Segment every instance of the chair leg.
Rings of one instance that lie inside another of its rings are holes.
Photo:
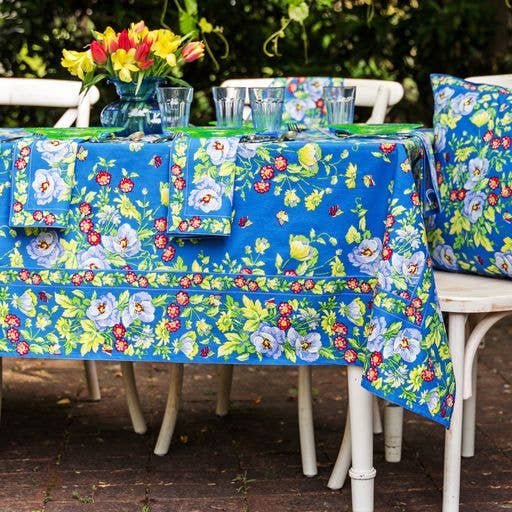
[[[373,402],[373,433],[376,434],[380,434],[383,432],[383,428],[382,423],[380,410],[379,406],[379,402],[377,397],[374,397]]]
[[[315,445],[312,401],[311,378],[312,371],[310,366],[300,366],[298,370],[298,415],[301,453],[303,473],[306,476],[315,476],[317,473],[317,466]]]
[[[401,458],[403,433],[403,407],[386,402],[384,410],[384,438],[385,460],[388,462],[395,463],[400,462]]]
[[[462,427],[463,405],[462,391],[464,387],[464,374],[463,369],[465,345],[465,324],[467,315],[459,313],[449,313],[449,328],[448,333],[449,345],[455,378],[457,392],[452,415],[450,429],[446,431],[445,438],[444,473],[443,496],[443,512],[459,512],[460,484]]]
[[[463,410],[462,431],[462,457],[473,457],[475,453],[475,437],[476,415],[477,371],[477,355],[475,355],[472,368],[472,395],[468,399],[464,400]]]
[[[374,481],[376,472],[373,466],[373,415],[372,395],[361,387],[362,368],[355,366],[348,366],[349,411],[351,434],[352,465],[349,472],[351,478],[352,498],[352,512],[374,512]]]
[[[147,426],[143,414],[138,393],[135,379],[133,362],[127,361],[123,361],[121,364],[121,368],[125,390],[128,408],[130,415],[134,431],[139,434],[145,434],[147,431]]]
[[[220,365],[218,369],[218,385],[217,392],[216,415],[222,417],[227,415],[229,411],[230,399],[230,395],[232,383],[234,365],[227,364],[225,365]]]
[[[91,360],[84,360],[84,364],[86,380],[88,392],[88,399],[91,401],[97,401],[101,400],[101,393],[97,373],[96,362]]]
[[[351,452],[351,439],[350,416],[350,412],[348,407],[347,411],[347,415],[343,437],[338,456],[333,469],[327,485],[331,489],[336,490],[342,488],[348,475],[349,467],[350,469],[352,455]]]
[[[162,456],[167,454],[175,428],[181,395],[183,378],[183,364],[171,364],[169,370],[169,387],[167,401],[164,416],[155,448],[154,453]]]

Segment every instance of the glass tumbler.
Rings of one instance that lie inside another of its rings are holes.
[[[256,130],[265,132],[270,131],[279,131],[281,127],[285,91],[285,87],[258,87],[254,88],[249,88],[249,97],[252,115],[253,124]]]
[[[323,88],[323,98],[326,109],[327,125],[348,124],[353,123],[354,117],[354,110],[356,87],[340,86],[329,86]]]
[[[161,115],[163,131],[169,128],[182,128],[189,126],[190,110],[193,94],[193,87],[161,87],[157,89],[157,97]]]
[[[215,105],[217,127],[224,128],[234,128],[238,129],[242,127],[243,119],[243,112],[246,93],[246,87],[212,87],[212,92]]]

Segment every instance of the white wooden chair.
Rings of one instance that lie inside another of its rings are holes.
[[[96,87],[92,88],[86,96],[80,97],[81,82],[73,81],[38,79],[16,78],[0,78],[0,105],[13,106],[30,106],[51,108],[58,107],[67,109],[57,122],[55,127],[71,127],[75,121],[77,126],[89,126],[89,119],[90,108],[99,98],[99,93]],[[96,366],[94,361],[84,361],[86,379],[89,399],[95,401],[102,399],[98,382]],[[0,367],[0,405],[1,403],[1,365]]]
[[[475,275],[435,271],[436,287],[441,309],[447,316],[449,345],[456,382],[457,391],[450,429],[446,431],[445,442],[443,495],[443,512],[459,512],[461,457],[474,457],[475,447],[476,389],[477,377],[477,351],[489,329],[500,320],[512,313],[512,281]],[[346,478],[350,461],[350,426],[347,420],[344,439],[328,485],[332,489],[341,488]],[[385,409],[385,430],[390,430],[395,450],[400,454],[402,439],[402,409],[396,405]],[[465,79],[472,82],[496,85],[512,89],[512,74],[505,75],[476,76]]]
[[[356,87],[355,107],[368,107],[372,108],[371,114],[366,122],[374,124],[383,123],[386,115],[390,108],[399,102],[402,98],[404,94],[404,90],[401,84],[397,82],[383,80],[347,78],[343,80],[343,85]],[[271,85],[273,78],[262,78],[244,79],[228,79],[220,85],[227,87],[265,87]],[[244,112],[244,118],[249,118],[250,112],[248,94],[246,94],[246,106]]]
[[[367,123],[383,123],[386,115],[392,106],[398,103],[404,95],[404,89],[400,83],[391,81],[367,79],[358,79],[346,78],[343,83],[348,86],[356,86],[355,106],[373,108]],[[311,390],[311,366],[299,366],[298,389],[298,408],[300,439],[303,473],[307,476],[313,476],[317,474],[317,468],[314,435]],[[183,364],[171,365],[168,399],[160,432],[155,449],[155,454],[165,455],[168,451],[176,422],[179,404],[183,374]],[[229,400],[233,371],[233,365],[219,365],[219,373],[216,414],[220,416],[227,415],[229,408]],[[272,78],[257,78],[253,79],[231,79],[223,82],[222,86],[247,87],[263,87],[271,84]],[[381,433],[382,429],[377,401],[373,400],[374,415],[373,429],[374,433]],[[365,464],[361,461],[369,454],[358,451],[364,458],[353,461],[353,468],[360,468]],[[365,430],[358,429],[361,439],[365,439]],[[357,442],[357,446],[361,447],[365,442]],[[354,478],[362,472],[354,471]],[[246,101],[248,106],[248,97]],[[349,374],[349,383],[351,378]]]
[[[15,106],[29,106],[56,109],[66,109],[56,123],[54,127],[70,127],[74,124],[78,127],[89,127],[90,111],[91,106],[99,100],[99,91],[95,86],[91,87],[86,94],[80,94],[81,82],[77,81],[48,79],[16,78],[0,78],[0,105]],[[132,363],[121,363],[128,405],[134,429],[137,433],[146,433],[146,426],[141,411],[135,383]],[[101,397],[95,361],[85,360],[84,363],[89,399],[97,402]],[[0,409],[1,407],[1,357],[0,359]]]
[[[81,82],[70,80],[58,80],[34,78],[0,78],[0,105],[10,105],[66,109],[54,126],[58,128],[67,128],[74,125],[81,128],[89,126],[89,122],[91,107],[99,100],[100,94],[97,87],[93,86],[84,94],[80,94]],[[141,410],[132,363],[124,362],[121,366],[128,407],[135,432],[142,434],[146,432],[146,424]],[[101,397],[95,361],[84,361],[85,371],[89,400],[99,401]],[[0,410],[1,406],[2,369],[0,357]]]

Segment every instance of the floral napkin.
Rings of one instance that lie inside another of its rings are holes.
[[[433,132],[430,130],[414,130],[411,134],[416,140],[421,142],[421,155],[423,162],[423,173],[420,184],[420,195],[422,200],[424,215],[426,217],[440,212],[440,196],[435,167],[435,158],[433,150]]]
[[[13,156],[11,201],[9,225],[13,227],[45,227],[64,228],[68,227],[68,214],[70,206],[71,193],[75,180],[75,164],[77,149],[77,143],[73,141],[62,141],[45,139],[23,138],[13,143]]]
[[[176,236],[183,237],[229,236],[231,232],[234,181],[239,137],[193,137],[183,136],[175,139],[170,145],[170,188],[169,197],[168,232]]]

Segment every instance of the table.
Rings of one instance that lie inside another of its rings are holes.
[[[212,363],[300,365],[363,365],[363,386],[375,394],[448,426],[454,394],[454,381],[425,238],[421,179],[427,165],[417,137],[336,137],[327,132],[305,132],[298,140],[234,144],[232,138],[197,138],[193,154],[172,143],[74,141],[74,147],[68,143],[26,139],[3,142],[0,149],[0,318],[4,335],[0,343],[0,356]],[[176,204],[192,186],[199,201],[213,201],[225,191],[204,179],[215,164],[225,179],[235,171],[232,232],[226,237],[226,218],[218,219],[211,208],[208,228],[200,238],[190,238],[196,217],[185,219]],[[9,226],[24,207],[16,201],[37,187],[56,187],[55,183],[12,181],[18,172],[30,169],[33,163],[69,177],[72,188],[64,214],[31,209],[20,222],[25,228]],[[168,232],[174,222],[174,232],[188,236],[174,236]]]

